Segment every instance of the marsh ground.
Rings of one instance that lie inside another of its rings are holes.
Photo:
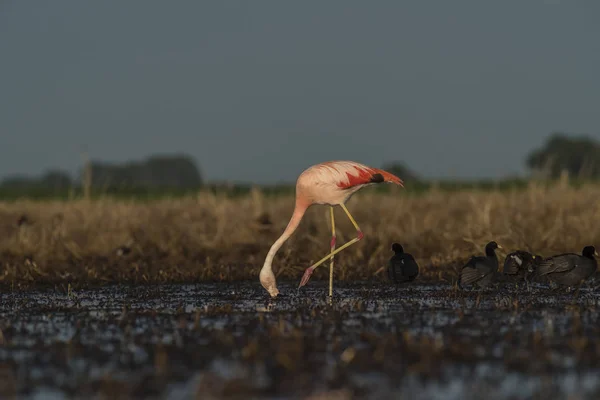
[[[53,290],[3,292],[0,296],[0,366],[1,398],[87,398],[306,399],[399,398],[422,399],[525,399],[548,398],[591,399],[600,397],[600,322],[597,310],[600,303],[600,293],[584,287],[577,293],[551,292],[542,285],[535,286],[530,294],[509,284],[483,292],[461,292],[444,283],[418,283],[400,288],[380,282],[336,283],[333,303],[328,305],[326,282],[311,282],[298,293],[295,282],[281,283],[282,297],[271,301],[257,282],[250,282],[179,285],[115,285],[66,293]]]
[[[496,240],[505,249],[498,252],[501,263],[508,252],[519,248],[545,256],[563,252],[579,252],[588,243],[600,248],[600,186],[540,185],[533,183],[519,190],[446,192],[434,189],[417,195],[395,187],[384,193],[364,190],[347,204],[366,237],[336,256],[335,279],[336,296],[332,306],[326,302],[328,266],[318,267],[308,285],[298,294],[295,288],[306,267],[328,253],[330,234],[328,208],[319,206],[310,209],[296,232],[275,256],[274,269],[285,295],[271,302],[256,280],[268,249],[286,227],[295,203],[292,195],[268,196],[258,190],[237,199],[208,192],[189,197],[146,201],[105,199],[36,202],[25,200],[0,204],[0,397],[36,398],[36,393],[57,398],[330,398],[364,398],[465,399],[599,398],[600,335],[597,309],[600,299],[593,280],[577,293],[551,292],[541,283],[529,293],[507,284],[484,293],[458,291],[454,284],[460,267],[472,254],[481,254],[488,240]],[[420,263],[420,275],[412,285],[398,289],[386,283],[385,268],[393,241],[399,241]],[[336,231],[340,245],[354,237],[356,232],[341,210],[336,211]]]

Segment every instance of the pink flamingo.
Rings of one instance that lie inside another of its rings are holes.
[[[307,209],[314,204],[330,205],[331,224],[332,226],[331,253],[306,269],[299,287],[304,286],[308,281],[315,268],[330,258],[330,273],[329,296],[332,297],[333,265],[334,255],[351,245],[361,240],[364,236],[356,222],[346,207],[345,204],[353,194],[366,186],[381,183],[393,183],[404,187],[401,179],[386,171],[351,161],[330,161],[311,166],[300,174],[296,183],[296,192],[295,207],[291,218],[284,232],[271,246],[259,275],[260,282],[273,298],[279,294],[272,268],[272,262],[275,255],[282,245],[293,233],[297,228]],[[334,205],[339,205],[345,212],[357,231],[357,237],[335,250],[336,241],[334,217]]]

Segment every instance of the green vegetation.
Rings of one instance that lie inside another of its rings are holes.
[[[40,200],[74,200],[84,198],[94,199],[107,198],[145,200],[192,197],[202,193],[211,193],[233,198],[248,195],[257,186],[266,197],[294,194],[294,184],[259,186],[247,184],[206,183],[199,168],[190,156],[182,155],[157,155],[144,160],[120,164],[114,164],[92,161],[84,166],[76,179],[71,178],[68,173],[58,170],[51,170],[39,177],[9,176],[0,183],[0,200],[13,201],[25,199]],[[525,162],[532,173],[532,177],[469,181],[461,180],[429,180],[421,177],[402,162],[395,161],[383,163],[380,167],[399,176],[405,181],[406,195],[420,195],[433,191],[455,192],[464,190],[485,191],[524,190],[534,179],[536,184],[553,185],[559,178],[575,188],[587,183],[600,181],[600,144],[585,136],[572,137],[559,133],[550,136],[544,146],[531,152]],[[376,193],[389,193],[390,187],[385,184],[371,189]]]
[[[576,136],[572,136],[561,133],[553,133],[549,138],[544,146],[531,152],[526,161],[527,166],[537,174],[547,177],[556,178],[562,174],[567,172],[570,176],[582,179],[596,179],[600,178],[600,144],[589,137],[584,135]]]
[[[206,184],[201,187],[194,188],[160,187],[135,187],[127,186],[108,188],[95,187],[89,190],[89,199],[95,199],[112,198],[116,199],[145,201],[175,198],[186,198],[208,193],[233,198],[243,197],[251,194],[253,188],[259,189],[266,197],[288,196],[294,193],[295,189],[294,185],[262,185],[239,184],[235,185],[219,184]],[[502,191],[525,190],[531,182],[544,186],[554,186],[559,180],[555,179],[538,181],[529,179],[510,178],[501,180],[476,180],[470,181],[450,180],[405,182],[406,191],[402,192],[405,196],[422,195],[432,191],[453,192],[466,191]],[[60,200],[66,201],[86,198],[86,191],[80,186],[56,188],[32,185],[33,186],[12,187],[0,186],[0,201],[13,202],[27,199],[39,201]],[[583,179],[568,179],[563,182],[571,187],[576,188],[586,184],[600,184],[599,180]],[[369,188],[369,192],[386,194],[393,190],[387,184]]]
[[[81,198],[98,198],[108,196],[120,198],[152,199],[170,197],[179,197],[196,193],[202,188],[204,183],[199,169],[191,157],[183,155],[166,156],[162,155],[156,155],[145,160],[130,162],[122,164],[112,164],[94,161],[88,162],[81,170],[77,179],[73,179],[66,172],[58,170],[51,170],[39,177],[11,176],[4,179],[0,185],[0,199],[7,201],[22,199],[49,200],[54,199],[67,200]]]

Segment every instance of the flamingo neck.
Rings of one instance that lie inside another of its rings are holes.
[[[263,266],[260,273],[261,276],[272,276],[272,262],[274,257],[278,251],[285,242],[293,233],[297,228],[306,211],[310,204],[306,202],[297,200],[293,214],[286,228],[282,234],[272,245],[267,255]],[[275,287],[275,279],[273,275],[273,284]]]

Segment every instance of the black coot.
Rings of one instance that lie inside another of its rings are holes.
[[[414,258],[411,254],[405,253],[403,247],[398,243],[393,243],[392,249],[395,253],[395,255],[391,257],[388,263],[388,276],[390,280],[397,284],[400,283],[413,281],[418,276],[419,268]]]
[[[507,255],[504,262],[503,270],[503,274],[517,277],[521,279],[524,279],[529,287],[529,280],[534,274],[538,264],[543,260],[543,257],[528,252],[526,251],[518,250]]]
[[[536,271],[538,276],[545,276],[550,280],[559,284],[571,287],[579,284],[591,277],[597,271],[597,260],[593,257],[599,255],[593,246],[587,246],[582,249],[582,254],[568,253],[556,255],[545,259],[537,266]]]
[[[485,251],[486,256],[474,256],[464,265],[461,271],[458,282],[459,287],[475,284],[481,288],[488,286],[492,281],[496,272],[498,271],[498,259],[495,250],[503,248],[494,241],[490,241],[486,246]]]

